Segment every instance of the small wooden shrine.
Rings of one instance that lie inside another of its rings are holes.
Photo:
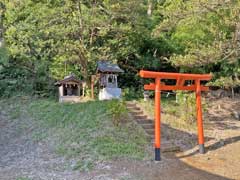
[[[79,80],[74,74],[67,75],[64,79],[59,81],[54,84],[57,86],[58,86],[59,94],[59,102],[80,102],[81,98],[81,97],[84,93],[84,82]]]
[[[125,72],[116,64],[112,64],[111,62],[107,61],[99,61],[97,64],[97,76],[99,79],[99,89],[100,87],[99,94],[99,100],[106,100],[113,99],[117,99],[121,98],[121,88],[118,87],[118,74]],[[93,84],[92,86],[92,93],[93,91]]]

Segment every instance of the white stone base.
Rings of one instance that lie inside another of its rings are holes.
[[[60,103],[65,102],[69,102],[74,103],[81,102],[81,100],[80,96],[60,96],[59,98],[59,102],[62,102]]]
[[[116,99],[120,99],[121,97],[121,88],[104,88],[100,90],[99,95],[99,100],[107,100]]]

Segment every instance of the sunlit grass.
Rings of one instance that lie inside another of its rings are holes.
[[[24,177],[19,177],[15,180],[32,180],[30,178]]]
[[[191,117],[190,117],[189,113],[186,108],[177,103],[174,97],[171,97],[167,98],[165,97],[161,99],[161,105],[162,117],[161,121],[169,125],[173,128],[185,130],[196,130],[196,119],[194,119]],[[149,99],[149,101],[146,101],[146,102],[142,100],[137,101],[138,105],[144,109],[144,111],[147,115],[153,119],[154,119],[154,109],[155,111],[154,104],[154,99]]]
[[[30,98],[26,99],[16,98],[6,100],[0,100],[0,104],[5,102],[5,109],[10,116],[9,117],[19,121],[23,117],[27,117],[37,126],[32,134],[33,141],[48,141],[49,138],[54,141],[56,153],[71,158],[77,158],[79,161],[74,169],[78,169],[82,170],[91,169],[95,161],[102,160],[109,160],[117,158],[144,159],[149,157],[147,150],[148,142],[142,129],[137,126],[132,120],[126,119],[119,126],[115,126],[111,116],[109,114],[109,105],[114,104],[118,105],[109,101],[92,101],[74,104],[66,103],[59,103],[54,100],[48,99],[34,99]]]

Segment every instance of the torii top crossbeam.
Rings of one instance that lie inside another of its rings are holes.
[[[201,95],[201,91],[207,91],[210,89],[206,86],[202,86],[200,81],[207,81],[211,79],[213,75],[207,74],[193,74],[177,73],[157,72],[140,70],[140,76],[143,78],[150,78],[155,79],[155,83],[151,83],[148,85],[144,85],[144,89],[147,90],[155,90],[155,160],[159,161],[160,159],[161,134],[161,100],[161,91],[164,90],[182,90],[195,91],[196,93],[196,101],[197,113],[198,135],[198,140],[200,153],[204,153],[204,143],[203,122],[202,118]],[[161,82],[162,79],[172,79],[176,80],[176,85],[166,85],[162,83]],[[195,82],[191,85],[187,86],[185,86],[185,81],[188,80],[192,80]]]
[[[154,78],[158,77],[162,79],[176,79],[180,78],[188,80],[198,80],[196,79],[203,80],[209,80],[213,77],[211,75],[207,74],[195,74],[179,73],[175,73],[161,72],[157,72],[141,70],[140,72],[140,76],[144,78]]]
[[[176,81],[176,85],[172,86],[173,85],[168,85],[162,84],[161,86],[161,90],[186,90],[195,91],[196,89],[196,85],[184,86],[185,81],[188,80],[200,81],[202,80],[207,81],[211,79],[213,77],[209,74],[194,74],[176,73],[158,72],[147,71],[141,70],[140,72],[140,76],[143,78],[152,78],[157,79],[155,78],[162,79],[175,79]],[[155,84],[153,83],[148,84],[150,85],[145,85],[144,88],[146,90],[155,90]],[[209,89],[208,87],[204,86],[200,86],[202,92],[203,91],[208,91]]]

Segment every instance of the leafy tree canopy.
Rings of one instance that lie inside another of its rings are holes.
[[[239,79],[238,81],[240,70],[239,62],[240,48],[240,21],[239,17],[240,9],[240,1],[234,1],[216,0],[211,1],[205,0],[191,0],[187,1],[181,0],[171,1],[173,0],[168,0],[162,5],[158,9],[164,17],[164,20],[156,28],[154,32],[155,36],[162,36],[163,34],[168,37],[170,41],[174,41],[174,45],[178,46],[179,51],[173,53],[169,59],[170,62],[175,66],[181,67],[182,71],[203,72],[212,72],[216,75],[215,78],[218,81],[226,77],[232,81],[230,82],[235,82],[235,85],[239,84]],[[234,83],[229,83],[231,84],[222,82],[229,85],[226,86],[230,87],[234,85]]]
[[[239,84],[239,58],[240,24],[239,17],[240,5],[239,1],[211,0],[213,1],[201,0],[124,0],[120,1],[115,0],[0,0],[0,83],[2,92],[19,90],[42,94],[48,94],[54,89],[53,84],[56,79],[60,79],[71,72],[75,73],[79,78],[89,81],[90,75],[95,73],[96,61],[101,60],[108,60],[118,63],[125,71],[121,78],[120,84],[124,87],[133,87],[137,90],[143,83],[137,74],[140,69],[146,69],[160,71],[175,71],[213,73],[217,84],[223,84],[223,86],[232,87]]]

